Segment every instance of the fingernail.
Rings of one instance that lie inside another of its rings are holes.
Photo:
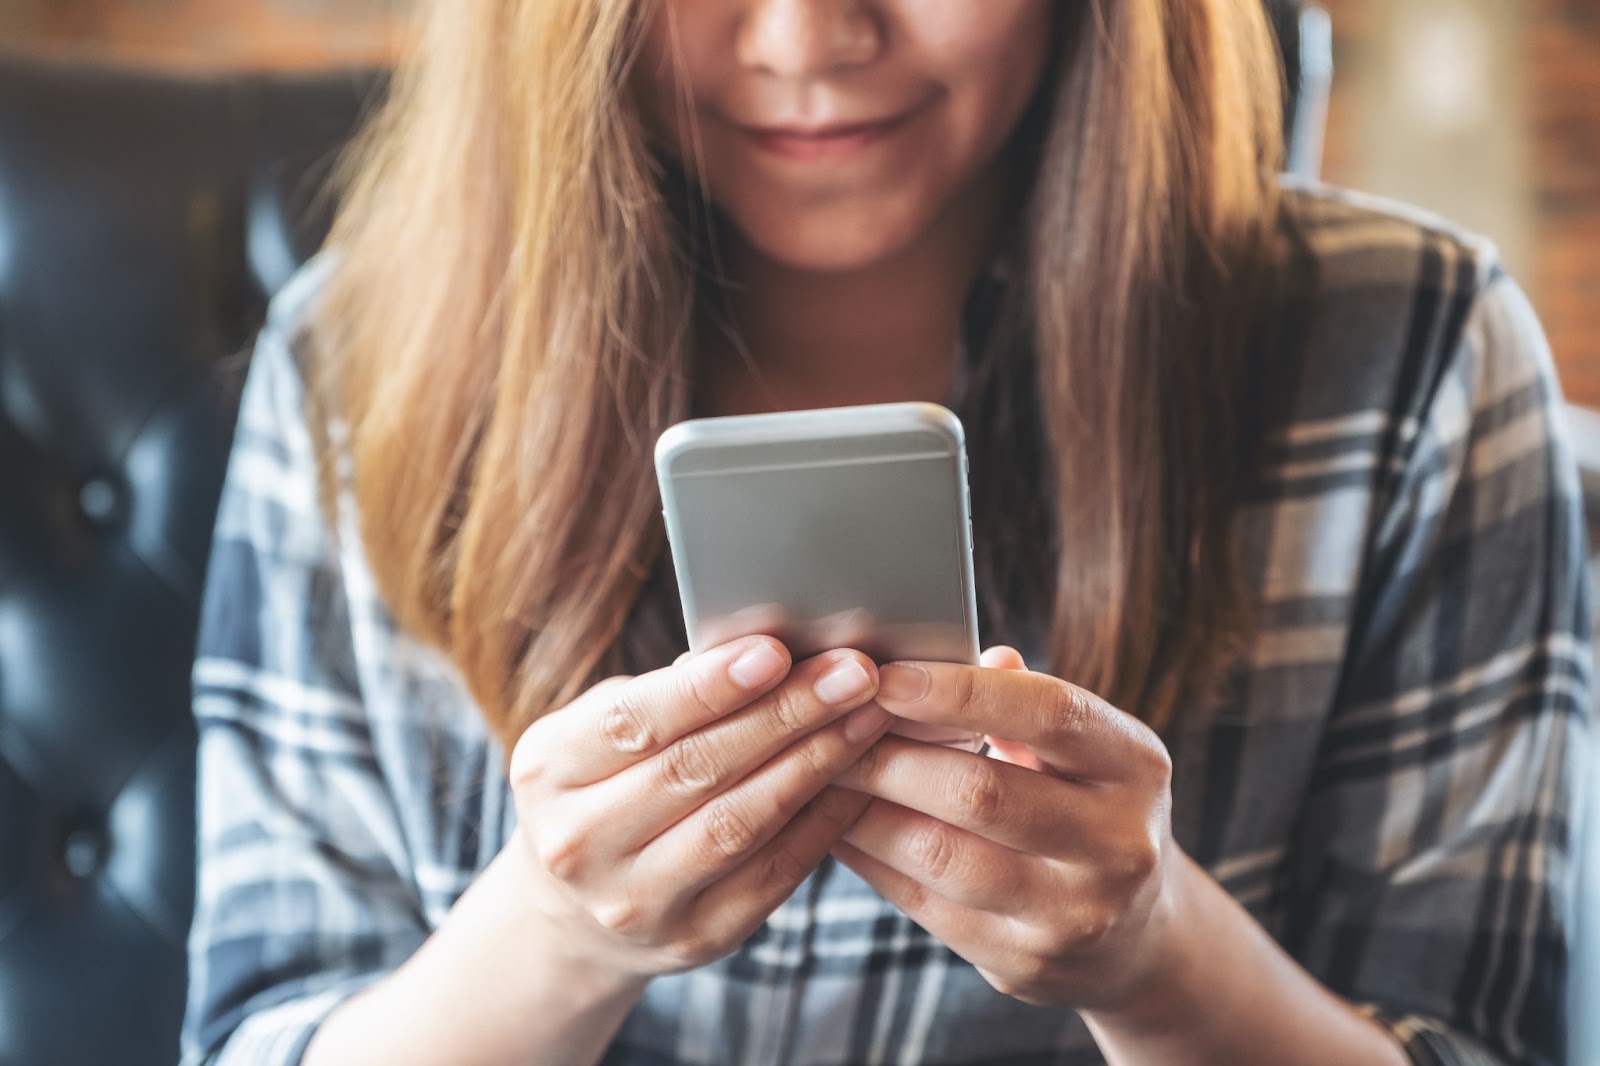
[[[761,642],[748,649],[729,666],[728,675],[737,684],[745,688],[753,689],[769,683],[779,676],[785,666],[783,657],[769,643]]]
[[[814,692],[824,702],[831,705],[842,704],[862,695],[870,689],[871,679],[860,663],[852,658],[838,664],[815,683]]]
[[[903,703],[915,702],[925,697],[931,687],[931,676],[924,667],[908,663],[894,663],[881,667],[879,693],[881,698]]]
[[[874,736],[889,720],[890,714],[875,701],[851,711],[843,720],[843,731],[847,740],[858,743]]]

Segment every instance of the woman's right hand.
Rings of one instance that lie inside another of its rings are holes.
[[[608,679],[525,730],[514,751],[509,771],[519,817],[518,838],[534,901],[567,946],[624,978],[641,979],[702,965],[733,951],[789,896],[865,809],[869,797],[830,785],[886,731],[891,719],[876,702],[877,670],[864,654],[847,650],[826,652],[793,667],[787,650],[770,636],[739,639],[646,675]]]

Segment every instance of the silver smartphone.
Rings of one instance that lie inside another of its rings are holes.
[[[690,420],[669,428],[656,443],[655,460],[673,562],[691,651],[699,652],[741,636],[764,632],[783,641],[797,661],[830,648],[854,647],[881,663],[903,658],[976,664],[979,654],[964,432],[955,414],[931,402],[889,404]],[[974,734],[901,720],[894,731],[914,738],[976,750],[982,739]]]

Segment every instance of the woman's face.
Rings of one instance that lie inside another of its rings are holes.
[[[872,265],[911,244],[997,163],[1001,149],[1036,90],[1050,55],[1054,0],[655,0],[642,59],[647,117],[685,164],[692,166],[694,135],[684,108],[693,109],[705,179],[713,198],[760,253],[794,268],[821,271],[852,270]]]

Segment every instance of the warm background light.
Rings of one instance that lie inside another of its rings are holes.
[[[1587,0],[1316,0],[1330,11],[1335,31],[1337,68],[1326,172],[1330,179],[1419,203],[1479,229],[1499,241],[1508,266],[1529,290],[1550,335],[1569,400],[1600,408],[1600,1]]]
[[[1600,2],[1588,0],[1319,0],[1333,15],[1337,69],[1324,174],[1331,180],[1422,204],[1487,233],[1500,243],[1508,266],[1529,289],[1550,333],[1570,399],[1600,408]],[[383,62],[391,55],[407,0],[0,0],[0,46],[62,56],[193,69],[308,68]]]

